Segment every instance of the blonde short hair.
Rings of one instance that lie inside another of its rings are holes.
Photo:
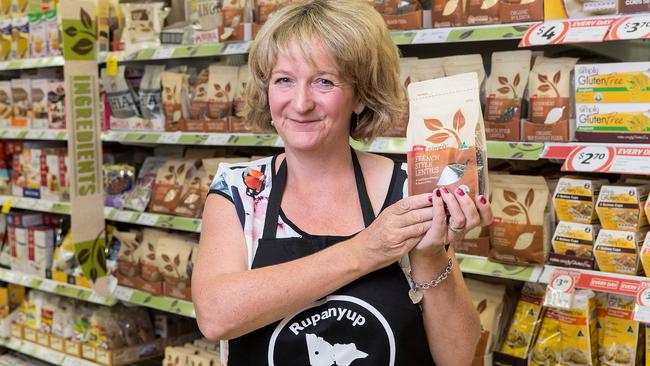
[[[354,117],[350,134],[352,138],[366,142],[381,134],[399,120],[403,111],[404,91],[399,79],[399,51],[392,41],[383,19],[366,0],[305,0],[292,2],[271,16],[257,35],[249,54],[250,78],[246,88],[246,101],[245,118],[254,130],[273,131],[268,96],[269,81],[279,53],[288,54],[289,42],[296,41],[306,59],[310,61],[311,50],[314,45],[313,38],[319,40],[336,65],[341,77],[353,87],[355,94],[366,107],[360,115],[358,125]]]

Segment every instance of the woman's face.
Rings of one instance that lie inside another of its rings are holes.
[[[313,150],[326,146],[336,145],[343,141],[347,144],[349,138],[350,120],[353,113],[361,113],[363,106],[355,95],[352,86],[341,79],[335,65],[327,53],[320,47],[315,47],[311,56],[315,65],[310,64],[303,56],[299,48],[295,43],[290,43],[288,54],[279,54],[271,76],[268,93],[270,109],[275,127],[287,147],[305,150]]]

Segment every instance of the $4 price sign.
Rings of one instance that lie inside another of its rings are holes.
[[[544,300],[544,306],[566,309],[570,308],[572,304],[572,300],[578,278],[580,274],[576,272],[564,270],[556,270],[553,275],[549,284],[546,289],[546,294]]]
[[[542,22],[532,25],[528,30],[520,42],[519,47],[527,47],[539,45],[559,44],[566,34],[569,28],[568,22],[564,21],[552,21],[550,22]]]

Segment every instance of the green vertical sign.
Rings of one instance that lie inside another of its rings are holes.
[[[100,138],[99,87],[98,72],[96,58],[97,52],[96,15],[95,1],[62,0],[60,5],[63,27],[66,91],[68,142],[71,210],[71,230],[76,253],[84,274],[94,282],[106,275],[105,236],[104,232],[105,226],[103,204],[102,163],[102,147]]]

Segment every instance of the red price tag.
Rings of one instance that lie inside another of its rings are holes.
[[[615,149],[611,147],[601,146],[581,146],[574,149],[569,155],[565,161],[565,162],[561,170],[585,172],[607,172],[613,161],[615,154]]]
[[[575,291],[575,286],[581,273],[564,270],[556,270],[553,275],[549,284],[546,290],[546,295],[544,301],[544,306],[566,309],[571,307],[573,295]]]
[[[566,21],[551,21],[549,22],[543,22],[531,25],[528,30],[520,42],[519,47],[527,47],[541,45],[547,45],[560,43],[560,42],[565,36],[569,28],[569,23]]]
[[[645,39],[650,38],[650,15],[644,15],[642,16],[629,16],[618,19],[613,23],[605,40],[618,40],[641,39]]]
[[[635,300],[635,305],[633,313],[633,320],[639,322],[650,323],[650,282],[643,282],[639,288]]]

